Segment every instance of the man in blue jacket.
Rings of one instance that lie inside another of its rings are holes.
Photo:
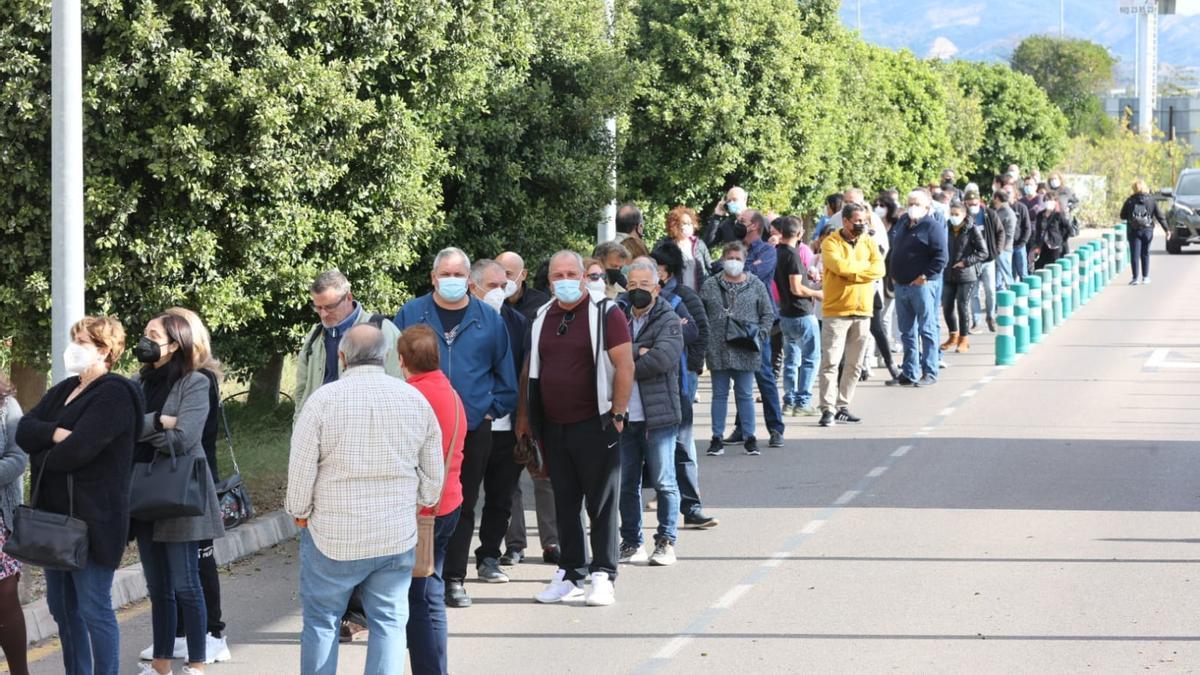
[[[424,323],[432,327],[440,338],[441,368],[462,400],[466,411],[468,428],[465,438],[461,471],[463,502],[460,519],[447,549],[443,574],[446,585],[446,604],[450,607],[469,607],[471,601],[464,588],[467,560],[475,525],[475,508],[492,445],[491,422],[515,412],[517,401],[517,381],[507,327],[500,314],[467,292],[471,265],[468,256],[458,248],[445,248],[436,256],[431,277],[434,290],[405,304],[394,320],[401,331],[412,325]]]
[[[929,194],[922,190],[916,190],[908,194],[908,209],[893,228],[889,270],[894,282],[896,314],[904,349],[904,359],[900,376],[886,383],[891,385],[928,386],[936,383],[940,361],[939,347],[940,327],[938,315],[943,270],[948,262],[948,247],[946,229],[932,214]]]

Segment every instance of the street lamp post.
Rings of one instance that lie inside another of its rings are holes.
[[[52,96],[51,105],[51,180],[52,186],[51,223],[52,377],[56,383],[67,377],[63,362],[63,353],[70,340],[69,329],[84,313],[82,83],[80,0],[53,0],[51,35]]]
[[[597,225],[597,243],[611,241],[616,236],[616,226],[617,204],[616,200],[617,180],[617,125],[615,115],[606,118],[605,125],[607,135],[612,144],[611,151],[608,160],[608,183],[613,196],[612,200],[606,205],[603,217]],[[615,40],[615,13],[614,0],[605,0],[608,39],[611,45]]]

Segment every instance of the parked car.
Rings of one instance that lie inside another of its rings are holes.
[[[1162,196],[1173,200],[1173,204],[1167,214],[1167,223],[1170,233],[1166,243],[1166,250],[1172,254],[1180,253],[1183,247],[1190,244],[1200,244],[1200,169],[1184,169],[1180,175],[1174,190],[1168,188],[1161,191]]]

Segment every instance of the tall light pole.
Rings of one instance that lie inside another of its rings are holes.
[[[51,221],[52,376],[55,383],[67,377],[62,355],[70,340],[69,329],[84,313],[83,198],[82,75],[80,0],[53,0],[51,36],[52,96],[51,175],[52,190]]]
[[[1060,39],[1065,38],[1065,0],[1060,0],[1060,28],[1059,35]]]
[[[1138,121],[1138,132],[1147,139],[1151,139],[1154,122],[1154,113],[1156,105],[1157,93],[1158,34],[1157,3],[1148,0],[1143,7],[1142,18],[1139,28],[1139,38],[1140,55],[1138,63],[1139,72]]]
[[[616,236],[616,226],[617,204],[616,200],[617,180],[617,124],[615,114],[605,119],[605,124],[607,135],[612,145],[611,151],[608,161],[608,180],[610,189],[613,195],[612,200],[606,205],[604,215],[597,227],[597,243],[611,241]],[[615,44],[615,13],[614,0],[605,0],[605,4],[607,27],[607,36],[610,44]]]
[[[856,9],[856,18],[857,30],[861,37],[862,31],[862,19],[861,8],[862,0],[857,0]]]

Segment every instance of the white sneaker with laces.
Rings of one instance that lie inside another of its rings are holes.
[[[603,572],[595,572],[590,575],[591,584],[587,592],[585,600],[586,605],[591,606],[608,606],[615,603],[615,588],[607,573]]]
[[[534,595],[534,599],[540,603],[549,604],[578,599],[584,595],[584,589],[576,583],[565,580],[565,570],[560,569],[555,572],[554,579],[540,592]]]
[[[206,664],[211,664],[215,662],[223,662],[231,660],[231,656],[225,636],[217,638],[210,633],[206,635]]]
[[[138,663],[140,669],[138,675],[167,675],[174,672],[170,669],[165,673],[161,673],[153,668],[152,664],[148,663]],[[185,671],[185,675],[187,675],[186,670]]]
[[[173,648],[173,658],[179,659],[187,657],[187,643],[185,637],[176,637]],[[145,661],[149,661],[153,660],[153,645],[150,645],[141,652],[139,656],[140,660]]]
[[[188,665],[184,665],[180,675],[204,675],[204,671],[192,668]]]
[[[1143,285],[1147,285],[1151,283],[1151,278],[1147,276],[1142,278],[1140,283]]]

